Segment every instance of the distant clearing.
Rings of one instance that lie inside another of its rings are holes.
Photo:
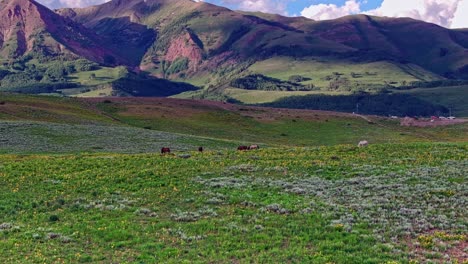
[[[387,62],[354,63],[347,61],[342,61],[335,59],[317,58],[301,59],[297,59],[286,57],[277,57],[266,60],[257,62],[249,68],[250,71],[264,74],[268,76],[285,80],[294,75],[300,75],[312,79],[303,83],[308,84],[310,83],[325,90],[329,87],[331,79],[335,77],[333,73],[339,74],[340,78],[346,78],[350,83],[350,85],[376,85],[386,83],[400,85],[405,82],[439,80],[441,77],[427,71],[416,65],[407,65],[401,66]]]

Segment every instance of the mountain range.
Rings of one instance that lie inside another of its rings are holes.
[[[63,84],[49,89],[72,88],[102,89],[104,82],[112,83],[123,77],[137,82],[164,79],[193,84],[185,90],[204,89],[189,93],[192,97],[197,94],[222,93],[229,88],[275,90],[289,91],[296,90],[332,90],[335,86],[350,90],[359,86],[386,85],[403,86],[408,81],[427,81],[468,78],[468,29],[453,30],[409,18],[392,18],[361,15],[348,16],[333,20],[316,21],[302,17],[286,17],[278,15],[235,11],[207,3],[188,0],[113,0],[101,5],[82,8],[51,10],[32,0],[0,0],[0,90],[7,90],[19,82],[28,85],[58,83]],[[233,80],[256,74],[270,78],[265,85],[252,87],[248,85],[233,86]],[[291,77],[299,78],[299,87],[284,85],[291,82]],[[127,89],[125,95],[143,94]],[[101,72],[87,75],[81,72],[92,72],[100,68]],[[106,68],[109,76],[99,76]],[[330,73],[320,75],[319,68]],[[80,61],[79,67],[72,62]],[[151,96],[158,93],[144,93]],[[110,69],[118,69],[118,73]]]

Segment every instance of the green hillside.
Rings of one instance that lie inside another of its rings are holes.
[[[153,75],[194,84],[206,89],[189,95],[201,98],[222,98],[229,82],[255,72],[286,81],[291,75],[303,75],[311,79],[304,83],[324,90],[337,89],[341,91],[362,90],[377,92],[387,84],[399,86],[411,81],[427,81],[448,78],[464,78],[463,68],[467,61],[464,51],[468,44],[468,39],[463,31],[453,31],[416,20],[383,18],[360,15],[325,21],[315,21],[302,18],[292,18],[260,13],[236,12],[207,3],[183,0],[173,1],[158,0],[142,3],[138,1],[119,2],[113,1],[102,5],[81,9],[67,9],[57,12],[104,34],[119,35],[133,33],[136,37],[140,31],[137,25],[143,25],[158,32],[154,39],[146,39],[147,51],[141,58],[140,68]],[[425,45],[429,39],[438,39],[435,45]],[[137,39],[130,37],[130,46],[136,41],[142,41],[146,38]],[[126,42],[121,40],[118,44],[125,48]],[[124,18],[135,18],[131,24]]]
[[[218,102],[154,98],[141,98],[79,99],[55,97],[1,94],[0,107],[0,120],[2,131],[2,143],[1,152],[99,152],[106,151],[130,153],[143,151],[148,152],[158,152],[161,146],[168,145],[180,150],[193,149],[200,145],[210,148],[233,148],[240,144],[259,144],[263,146],[314,146],[344,144],[355,144],[363,139],[376,143],[392,143],[440,141],[467,141],[468,123],[430,128],[402,127],[398,120],[372,116],[367,117],[343,113],[286,109],[277,109],[241,106]]]
[[[249,67],[250,71],[263,74],[271,77],[288,80],[291,76],[298,75],[311,79],[302,83],[307,84],[312,84],[321,90],[327,91],[332,90],[346,91],[362,89],[369,87],[371,90],[386,83],[397,86],[414,81],[426,81],[439,80],[441,77],[425,70],[418,66],[414,65],[400,65],[384,61],[364,63],[359,63],[342,60],[312,57],[310,58],[297,59],[289,57],[277,57],[258,62]],[[341,87],[333,87],[333,83],[336,82],[340,85],[341,80]]]

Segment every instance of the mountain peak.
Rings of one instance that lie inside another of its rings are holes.
[[[332,20],[316,21],[301,17],[294,18],[256,12],[238,12],[201,1],[183,0],[112,0],[103,4],[84,8],[68,8],[52,11],[33,0],[0,0],[0,60],[13,59],[32,54],[34,58],[72,58],[83,57],[96,62],[109,65],[123,64],[159,77],[185,79],[213,75],[213,69],[235,69],[241,71],[251,63],[281,56],[299,58],[322,57],[363,62],[386,61],[399,64],[414,64],[440,75],[457,74],[460,68],[466,69],[467,62],[468,34],[462,31],[454,31],[416,20],[405,18],[390,18],[361,15],[354,15]]]
[[[7,13],[8,18],[9,18],[27,15],[38,15],[43,12],[46,13],[51,12],[48,8],[33,0],[0,0],[0,11],[2,14]]]
[[[0,5],[19,5],[34,4],[38,4],[38,3],[32,0],[0,0]]]
[[[0,54],[9,58],[23,55],[27,52],[32,50],[34,45],[31,37],[36,33],[45,29],[47,24],[45,20],[55,16],[47,8],[34,1],[28,0],[2,0],[0,3]],[[51,13],[48,17],[47,13]],[[17,45],[12,44],[16,42]]]
[[[61,16],[33,0],[0,0],[0,58],[5,59],[15,59],[28,54],[34,57],[49,57],[66,56],[70,58],[77,58],[81,56],[99,62],[104,62],[104,57],[109,57],[111,52],[105,49],[105,46],[101,40],[94,32],[71,20]],[[113,64],[120,60],[115,56],[110,63]]]

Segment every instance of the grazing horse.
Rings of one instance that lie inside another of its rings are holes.
[[[247,146],[238,146],[237,150],[242,151],[250,150],[249,149],[249,147]]]
[[[247,148],[250,150],[255,150],[259,149],[259,146],[257,145],[251,145]]]
[[[199,147],[198,150],[199,152],[203,152],[204,148],[203,150],[203,147]]]
[[[368,141],[364,140],[362,142],[361,140],[358,144],[358,147],[364,147],[368,145],[369,144]]]
[[[170,148],[166,147],[162,147],[164,148],[161,148],[161,154],[171,153],[169,152],[171,152]]]

